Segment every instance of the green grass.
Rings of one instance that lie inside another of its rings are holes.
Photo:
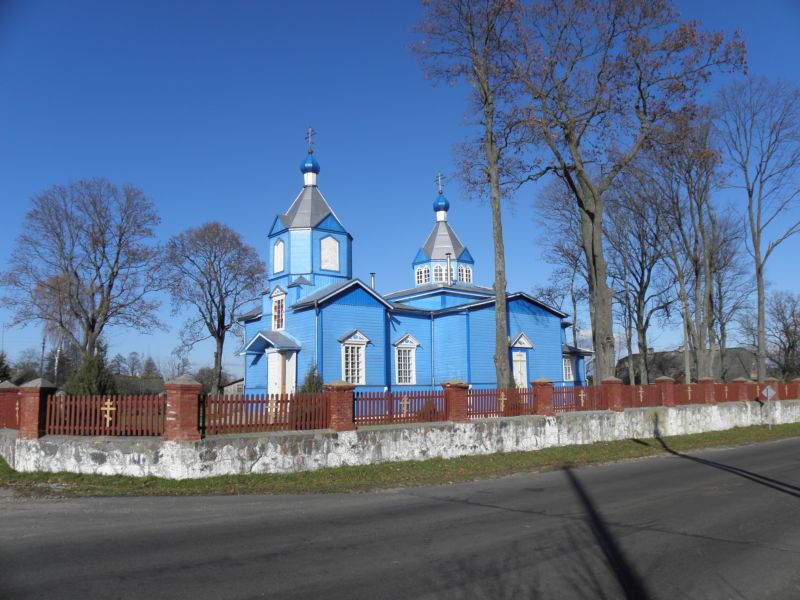
[[[318,471],[283,475],[255,474],[177,481],[149,477],[139,478],[118,476],[36,473],[16,473],[0,458],[0,486],[22,496],[129,496],[184,495],[287,494],[314,493],[361,492],[386,488],[444,484],[463,481],[487,479],[517,474],[555,470],[568,466],[583,466],[666,454],[658,440],[630,440],[552,448],[531,452],[500,453],[492,455],[421,461],[387,462],[367,466],[324,469]],[[765,425],[692,435],[664,437],[664,441],[670,449],[680,452],[709,447],[732,446],[800,436],[800,423],[773,426],[771,432]]]

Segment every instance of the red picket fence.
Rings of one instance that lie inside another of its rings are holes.
[[[164,431],[166,411],[166,398],[162,395],[50,395],[46,401],[46,412],[45,431],[47,435],[107,436],[161,436]]]
[[[600,387],[589,386],[585,387],[581,386],[560,386],[553,388],[553,406],[556,413],[566,412],[596,410],[604,410],[601,391]]]
[[[415,390],[403,392],[361,392],[356,394],[354,398],[354,420],[357,425],[367,425],[445,421],[447,417],[443,390]]]
[[[200,398],[200,408],[199,423],[201,433],[212,435],[234,433],[327,429],[329,421],[329,401],[322,393],[298,393],[297,394],[253,395],[234,394],[230,395],[209,395]]]
[[[663,405],[663,400],[661,396],[661,391],[658,386],[654,384],[646,385],[622,386],[622,403],[624,408],[656,407]]]
[[[498,403],[498,389],[494,388],[481,388],[479,389],[469,389],[467,392],[467,416],[470,418],[489,418],[502,416],[502,410]]]

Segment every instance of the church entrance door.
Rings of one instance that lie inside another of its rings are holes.
[[[527,366],[527,356],[525,351],[516,351],[512,353],[513,363],[513,375],[517,388],[528,388],[527,373],[528,373]]]
[[[268,386],[268,393],[276,395],[291,394],[295,392],[296,369],[296,352],[287,352],[271,351],[267,350]]]

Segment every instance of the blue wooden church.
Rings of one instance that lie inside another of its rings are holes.
[[[320,167],[309,146],[309,154],[301,163],[304,185],[286,212],[275,217],[268,235],[268,288],[264,290],[261,306],[240,317],[245,329],[245,393],[293,393],[314,364],[325,382],[344,380],[367,390],[430,388],[457,377],[476,387],[496,386],[494,363],[495,324],[494,290],[476,285],[475,261],[448,222],[449,203],[440,188],[433,205],[435,220],[431,233],[413,258],[410,279],[413,287],[383,295],[352,275],[352,238],[316,185]],[[508,350],[515,382],[521,387],[540,377],[571,385],[584,384],[584,359],[588,352],[566,345],[567,315],[522,292],[508,293]]]

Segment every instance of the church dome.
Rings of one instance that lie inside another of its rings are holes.
[[[449,211],[449,201],[441,194],[435,199],[433,205],[433,209],[435,212],[442,211]]]
[[[305,159],[301,162],[300,169],[303,174],[312,173],[319,174],[320,170],[320,166],[316,159],[314,158],[312,153],[309,153]]]

